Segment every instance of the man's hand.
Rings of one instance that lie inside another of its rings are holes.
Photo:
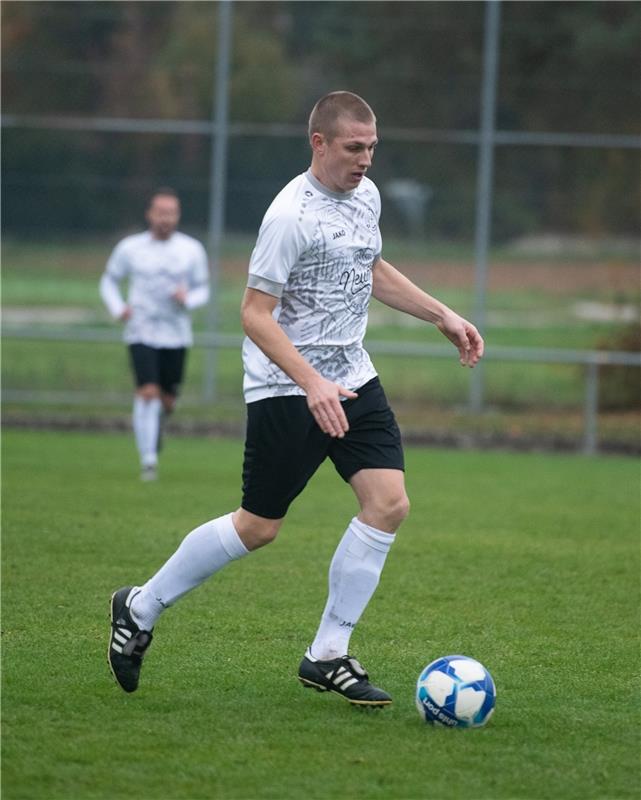
[[[132,311],[130,306],[126,305],[121,313],[119,317],[119,320],[124,322],[128,321],[131,317],[132,315]]]
[[[306,393],[308,406],[315,420],[322,431],[334,438],[343,438],[349,427],[349,425],[339,397],[353,399],[357,397],[356,393],[318,375],[304,387]]]
[[[461,365],[473,368],[478,362],[484,353],[484,340],[474,325],[453,312],[448,312],[437,325],[438,329],[458,348]]]
[[[188,291],[186,287],[181,285],[172,293],[172,297],[180,306],[185,306]]]

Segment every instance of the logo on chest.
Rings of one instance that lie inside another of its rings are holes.
[[[345,305],[354,313],[360,315],[366,313],[368,307],[372,284],[372,265],[374,254],[373,250],[367,248],[358,250],[354,254],[352,266],[343,270],[339,278],[339,284],[344,291]]]

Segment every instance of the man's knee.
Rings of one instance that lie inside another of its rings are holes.
[[[170,414],[174,411],[176,404],[176,396],[165,392],[161,392],[161,398],[162,406],[165,413]]]
[[[379,495],[374,498],[370,498],[363,508],[360,516],[365,523],[386,532],[395,532],[409,513],[410,507],[410,501],[404,489],[400,489],[392,493]]]
[[[394,530],[397,529],[408,515],[410,508],[410,502],[406,492],[402,490],[390,498],[386,506],[385,512],[389,518]]]
[[[277,535],[283,520],[282,519],[271,519],[259,516],[247,511],[240,507],[233,515],[233,524],[241,540],[247,549],[251,551],[259,548],[273,541]]]
[[[142,385],[137,388],[136,393],[137,395],[147,402],[160,397],[160,387],[156,384],[151,383],[147,383]]]
[[[395,469],[363,469],[352,476],[350,483],[358,499],[361,510],[358,518],[366,524],[385,532],[391,533],[396,531],[409,512],[409,501],[405,489],[403,472]]]

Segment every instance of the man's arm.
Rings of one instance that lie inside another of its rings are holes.
[[[340,401],[339,397],[356,398],[355,393],[325,378],[317,372],[299,352],[273,317],[272,313],[278,302],[277,297],[255,289],[246,288],[241,307],[241,321],[246,334],[268,358],[278,365],[293,381],[305,391],[309,408],[321,430],[333,437],[342,438],[349,427],[345,414]]]
[[[190,311],[207,304],[210,296],[208,263],[206,252],[200,243],[195,243],[196,251],[191,263],[190,277],[188,283],[179,285],[172,294],[175,301]]]
[[[464,366],[474,367],[483,354],[484,346],[483,339],[474,325],[457,314],[451,309],[419,288],[394,267],[380,258],[373,269],[373,296],[381,302],[395,309],[434,324],[459,350],[460,363]]]
[[[112,317],[124,321],[128,320],[132,314],[130,308],[124,301],[120,291],[118,282],[106,271],[101,278],[99,287],[101,297]]]
[[[193,310],[206,304],[209,300],[210,293],[208,284],[204,284],[188,290],[185,286],[180,286],[173,292],[172,296],[177,303],[183,306],[188,310]]]

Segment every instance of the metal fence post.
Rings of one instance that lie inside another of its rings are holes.
[[[228,108],[229,80],[232,28],[232,0],[220,0],[218,18],[218,54],[216,72],[214,102],[214,128],[212,132],[212,144],[209,195],[208,243],[210,263],[210,282],[211,294],[208,311],[207,325],[209,332],[216,333],[218,326],[218,294],[220,253],[225,220],[226,174],[228,128]],[[216,394],[217,352],[216,346],[212,345],[205,351],[204,380],[203,393],[205,402],[211,403],[215,400]]]
[[[594,455],[597,451],[598,398],[599,364],[595,361],[591,361],[586,366],[586,383],[584,407],[584,422],[583,453],[587,455]]]
[[[491,229],[494,139],[495,133],[496,93],[499,53],[500,0],[486,0],[484,42],[480,132],[477,181],[476,209],[475,258],[475,281],[474,321],[482,333],[485,326],[486,303],[487,266]],[[472,412],[481,412],[483,405],[483,365],[481,361],[473,371],[470,383],[469,405]]]

